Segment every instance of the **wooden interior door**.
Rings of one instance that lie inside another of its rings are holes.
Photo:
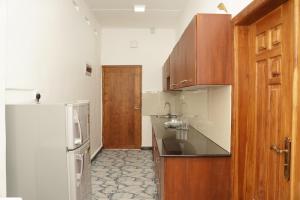
[[[141,66],[103,66],[103,144],[104,148],[123,149],[141,149]]]
[[[290,199],[290,162],[292,134],[292,73],[293,67],[292,60],[293,56],[292,51],[292,32],[290,22],[290,3],[285,3],[248,26],[239,27],[235,31],[238,36],[236,39],[238,50],[236,62],[238,62],[236,89],[237,99],[237,139],[236,146],[237,158],[235,172],[237,178],[235,185],[238,189],[238,194],[235,199],[256,200],[286,200]]]
[[[289,35],[288,31],[289,29],[284,22],[283,7],[280,7],[252,25],[250,28],[251,36],[251,42],[256,49],[252,49],[253,60],[251,62],[255,71],[255,87],[256,115],[255,120],[256,124],[255,153],[256,161],[254,173],[254,199],[276,199],[280,200],[289,199],[290,184],[288,174],[285,178],[285,173],[291,173],[285,171],[285,159],[291,156],[284,152],[278,152],[282,149],[286,149],[285,144],[285,140],[291,140],[291,124],[292,110],[291,81],[292,79],[288,54],[291,47],[287,38]],[[290,162],[288,166],[290,171]]]

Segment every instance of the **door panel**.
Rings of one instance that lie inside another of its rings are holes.
[[[256,80],[256,88],[257,86],[256,95],[256,103],[257,101],[256,108],[256,132],[257,130],[256,139],[256,159],[257,161],[255,167],[255,176],[254,174],[255,181],[255,185],[260,187],[255,188],[257,189],[255,196],[255,199],[265,199],[265,190],[267,182],[266,181],[267,162],[266,159],[268,155],[265,152],[269,151],[269,145],[267,145],[268,141],[268,135],[266,131],[267,127],[266,126],[266,120],[265,116],[266,112],[267,86],[267,59],[263,59],[256,62],[256,73],[257,71]]]
[[[141,147],[141,66],[104,66],[103,69],[103,139],[105,148],[130,148],[137,149]]]
[[[269,122],[268,127],[268,133],[271,135],[269,145],[276,144],[280,143],[280,137],[279,133],[281,132],[280,121],[280,115],[281,111],[280,104],[280,95],[281,89],[280,85],[271,85],[273,86],[269,86],[268,91],[268,118]],[[270,189],[268,190],[267,197],[269,197],[265,199],[275,199],[279,197],[279,180],[280,182],[279,175],[281,173],[277,173],[283,171],[280,166],[281,161],[280,159],[280,155],[274,154],[276,153],[271,152],[268,159],[269,165],[269,169],[267,172],[267,179],[269,186]]]

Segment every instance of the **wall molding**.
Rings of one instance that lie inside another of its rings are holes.
[[[141,150],[153,150],[153,147],[151,146],[145,146],[141,147]]]
[[[100,154],[103,148],[103,145],[102,145],[92,154],[91,158],[91,162],[92,161],[96,158],[98,154]]]

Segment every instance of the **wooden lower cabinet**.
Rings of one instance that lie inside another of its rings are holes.
[[[227,200],[231,199],[231,188],[230,157],[166,157],[160,156],[156,141],[155,134],[153,132],[153,155],[155,166],[154,165],[158,194],[160,200]]]

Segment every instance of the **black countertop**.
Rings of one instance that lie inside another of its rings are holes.
[[[198,131],[191,126],[190,125],[189,130],[178,130],[164,127],[164,124],[167,120],[163,118],[160,118],[156,116],[151,116],[152,126],[154,130],[160,156],[168,156],[191,157],[227,157],[232,155],[227,151],[208,138]]]

